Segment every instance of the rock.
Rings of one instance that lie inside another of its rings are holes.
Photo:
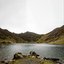
[[[15,53],[13,59],[22,59],[23,57],[22,53],[18,52],[19,53]]]
[[[5,63],[5,61],[1,61],[1,63]]]
[[[47,60],[58,61],[61,59],[55,58],[48,58],[44,57],[43,59],[45,60],[46,59]]]
[[[35,52],[34,51],[30,51],[30,56],[38,58],[39,55]]]
[[[2,64],[7,64],[9,63],[5,60],[1,61]]]

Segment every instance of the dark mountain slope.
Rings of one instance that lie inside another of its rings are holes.
[[[0,27],[0,43],[4,43],[2,44],[7,43],[21,43],[26,42],[24,43],[29,42],[36,42],[41,36],[41,35],[31,32],[27,32],[19,34],[13,33],[12,33],[9,31],[5,29],[1,29]]]
[[[19,34],[18,35],[18,36],[28,42],[35,42],[42,36],[40,35],[32,32],[28,32],[27,30],[27,32]]]
[[[15,33],[12,33],[5,29],[1,29],[0,27],[0,43],[3,42],[4,43],[9,42],[7,43],[11,43],[15,42],[13,43],[18,42],[22,42],[25,41],[21,38],[18,37],[18,35],[17,37]]]

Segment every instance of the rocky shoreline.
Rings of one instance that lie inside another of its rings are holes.
[[[4,61],[0,61],[0,64],[64,64],[64,62],[61,60],[57,58],[49,58],[43,57],[45,58],[40,58],[38,54],[36,52],[32,51],[30,51],[29,55],[24,55],[20,52],[14,54],[13,59],[9,61],[5,60]]]

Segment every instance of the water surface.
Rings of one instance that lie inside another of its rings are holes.
[[[14,44],[8,45],[0,46],[0,60],[4,60],[5,59],[9,60],[13,58],[13,55],[17,52],[22,52],[20,53],[28,55],[30,51],[34,51],[40,55],[40,57],[44,57],[53,58],[57,58],[64,59],[64,45],[56,45],[42,44],[22,44],[18,43],[20,44]]]

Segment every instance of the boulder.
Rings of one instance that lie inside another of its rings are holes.
[[[47,60],[58,61],[61,59],[55,58],[47,58],[45,57],[42,59]]]
[[[18,52],[19,53],[15,53],[13,59],[22,59],[23,57],[22,53]]]
[[[30,56],[38,58],[39,55],[35,52],[34,51],[30,51]]]

